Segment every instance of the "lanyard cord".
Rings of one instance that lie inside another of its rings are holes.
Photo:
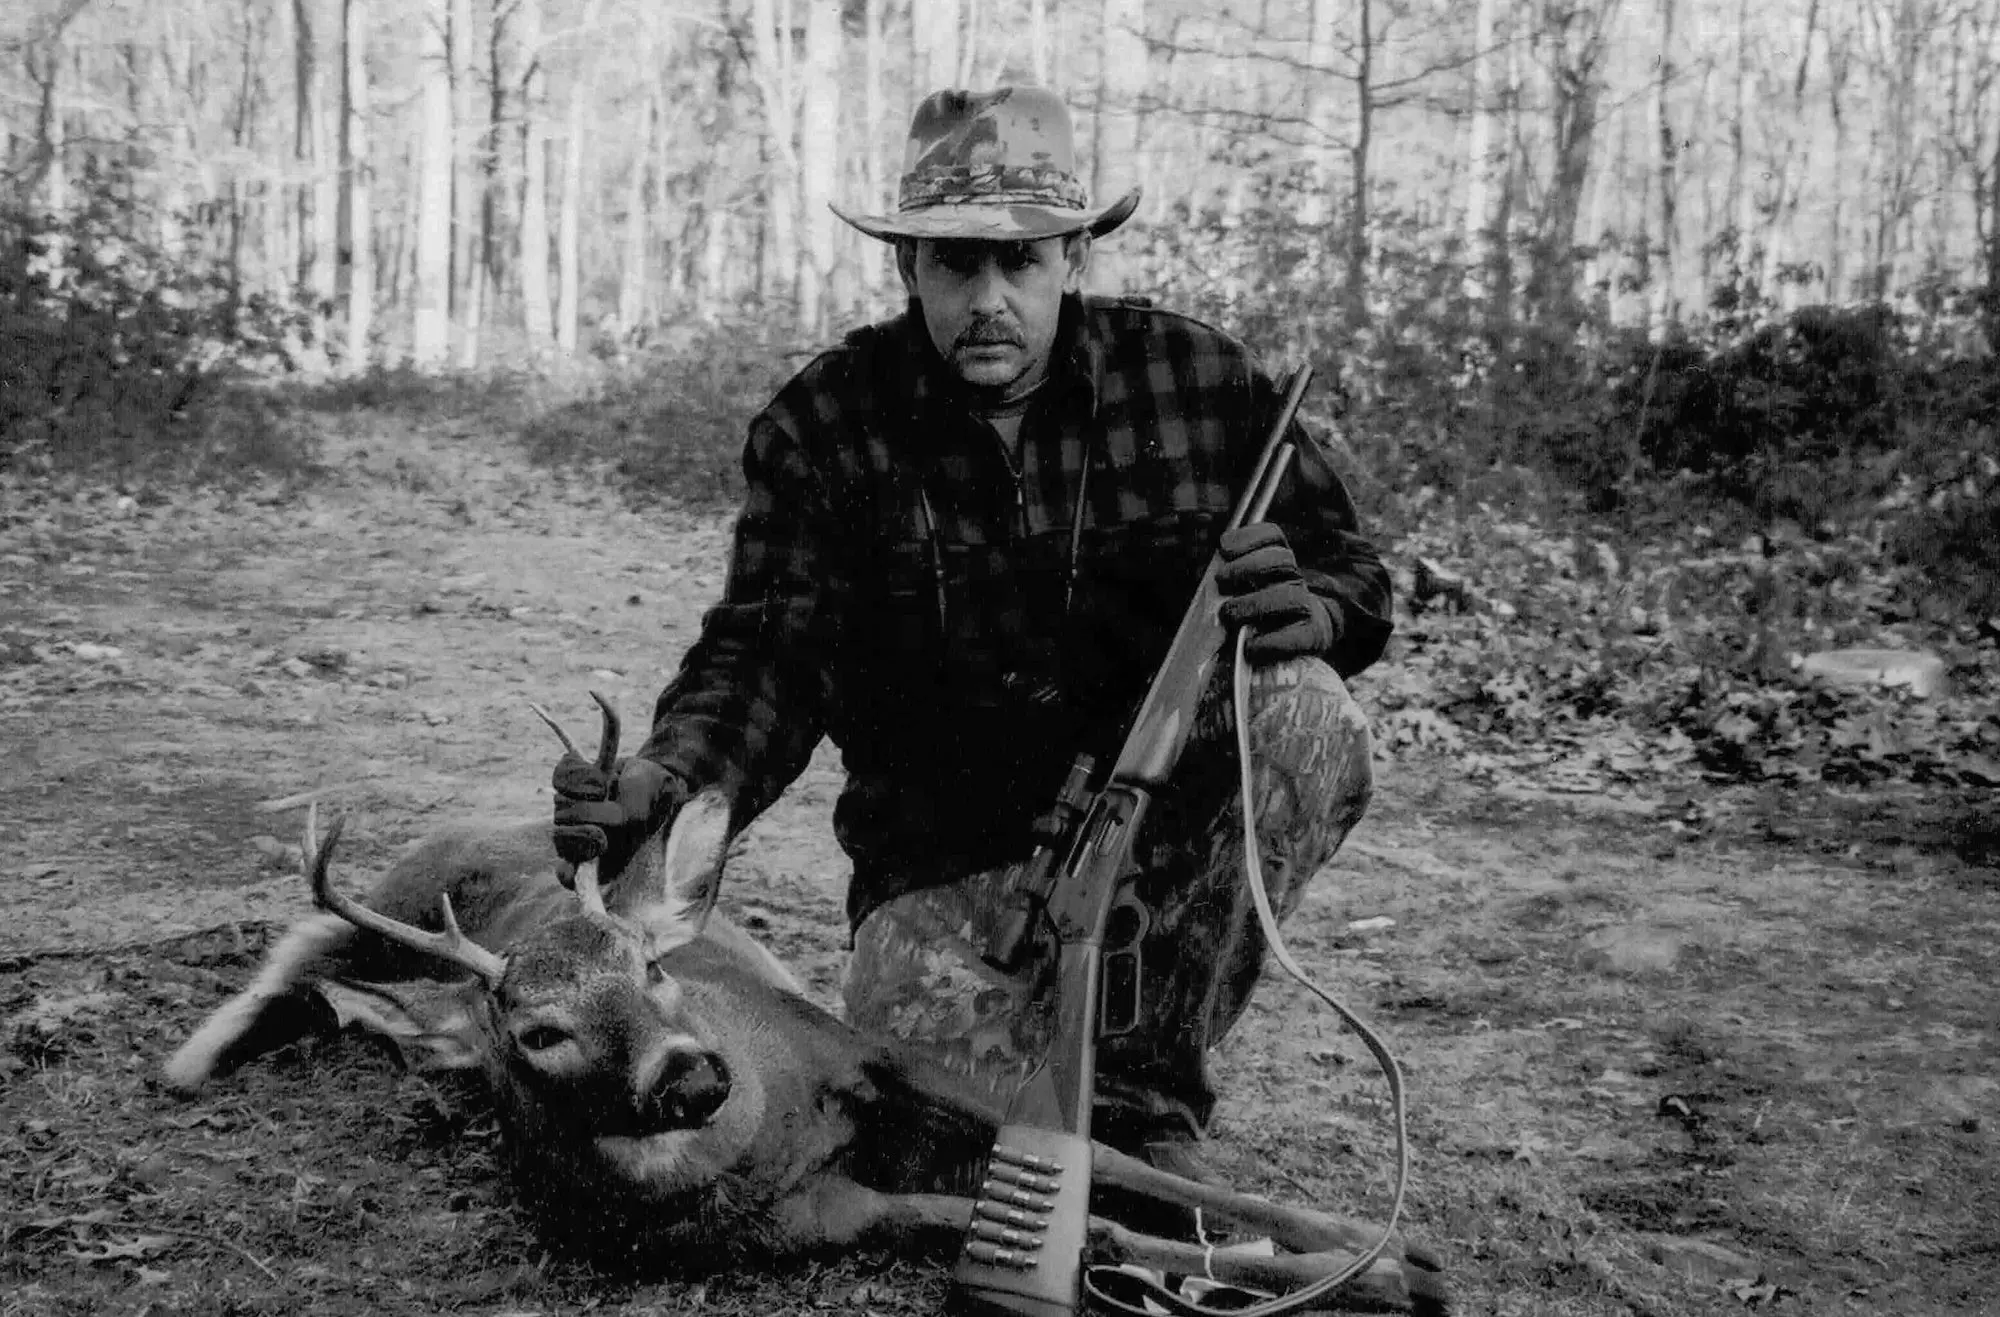
[[[1406,1105],[1403,1078],[1396,1059],[1376,1033],[1349,1008],[1315,983],[1290,953],[1282,939],[1263,876],[1256,830],[1257,811],[1250,742],[1249,665],[1243,651],[1248,629],[1239,629],[1230,642],[1234,652],[1233,697],[1243,816],[1245,880],[1270,952],[1281,967],[1352,1028],[1380,1066],[1390,1093],[1395,1141],[1395,1181],[1388,1222],[1373,1244],[1333,1274],[1314,1281],[1295,1292],[1242,1307],[1224,1309],[1205,1306],[1149,1281],[1139,1281],[1145,1306],[1136,1306],[1105,1292],[1097,1283],[1092,1268],[1086,1268],[1082,1286],[1101,1310],[1146,1317],[1163,1311],[1187,1317],[1219,1317],[1225,1310],[1237,1317],[1274,1317],[1317,1307],[1327,1294],[1368,1270],[1387,1248],[1402,1213],[1409,1169]]]
[[[1083,534],[1095,447],[1086,437],[1064,568],[1063,621],[1067,623],[1072,613],[1076,583],[1079,573],[1081,540]],[[947,578],[940,524],[926,486],[919,476],[918,495],[935,595],[935,608],[941,642],[948,632],[948,601]],[[1017,498],[1020,476],[1015,474]]]

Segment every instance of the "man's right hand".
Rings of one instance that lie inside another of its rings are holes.
[[[553,839],[558,855],[571,866],[597,860],[606,880],[619,873],[655,827],[666,822],[687,796],[685,786],[676,774],[654,762],[637,756],[622,760],[608,773],[580,755],[565,753],[555,766],[551,779],[555,795]]]

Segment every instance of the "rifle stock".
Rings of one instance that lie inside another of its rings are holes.
[[[1196,708],[1222,657],[1226,630],[1219,619],[1218,555],[1212,555],[1102,789],[1088,796],[1089,759],[1078,760],[1052,814],[1059,821],[1081,814],[1081,824],[1066,829],[1064,853],[1045,843],[1022,869],[1021,907],[986,952],[990,962],[1011,970],[1035,936],[1052,933],[1057,946],[1057,1018],[1053,1039],[1040,1062],[1017,1090],[996,1141],[953,1276],[952,1307],[968,1317],[1069,1317],[1081,1311],[1083,1258],[1089,1219],[1092,1106],[1096,1083],[1096,1041],[1104,1028],[1104,942],[1153,792],[1169,779],[1188,740]],[[1311,378],[1311,367],[1301,366],[1294,374],[1255,469],[1228,522],[1230,529],[1264,519],[1295,454],[1286,434]]]

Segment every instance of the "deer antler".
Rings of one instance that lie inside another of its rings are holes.
[[[600,746],[594,762],[601,771],[608,773],[616,763],[621,731],[620,720],[614,708],[602,694],[593,690],[588,693],[601,710],[602,722]],[[572,739],[554,717],[539,703],[530,702],[530,707],[555,735],[568,753],[584,757]]]
[[[613,706],[602,694],[593,690],[588,693],[601,710],[602,723],[599,748],[594,762],[601,772],[608,774],[616,764],[621,731],[620,720]],[[586,912],[604,916],[607,912],[595,862],[573,868],[565,878],[565,884],[573,887]],[[530,708],[550,729],[569,754],[584,757],[568,733],[544,707],[531,701]]]
[[[309,806],[303,840],[303,850],[310,868],[309,876],[316,904],[359,928],[378,934],[390,942],[438,957],[473,973],[490,989],[498,986],[507,965],[502,957],[464,936],[458,925],[448,894],[441,891],[439,897],[443,931],[433,932],[387,917],[354,901],[335,890],[330,879],[330,858],[344,826],[344,818],[335,818],[322,845],[316,838],[316,804]]]

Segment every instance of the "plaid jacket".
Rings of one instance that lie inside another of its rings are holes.
[[[1280,401],[1241,344],[1198,322],[1131,303],[1070,299],[1064,305],[1049,381],[1022,421],[1017,458],[988,424],[955,403],[919,311],[859,331],[803,369],[751,423],[743,461],[747,482],[725,591],[659,702],[644,754],[696,785],[720,784],[734,794],[739,827],[765,808],[799,774],[823,734],[841,749],[848,780],[834,813],[835,834],[856,865],[848,912],[855,921],[889,895],[1025,855],[1032,818],[1047,806],[1079,750],[1109,763],[1181,617]],[[1344,631],[1329,661],[1347,676],[1375,661],[1389,636],[1390,582],[1338,478],[1304,449],[1270,517],[1284,528],[1314,591],[1339,605]]]

